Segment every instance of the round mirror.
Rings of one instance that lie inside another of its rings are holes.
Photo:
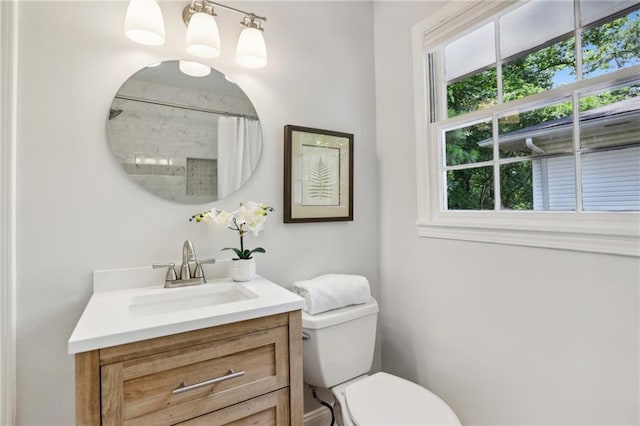
[[[250,100],[240,88],[223,74],[202,64],[183,61],[166,61],[138,71],[124,83],[115,96],[110,108],[107,124],[107,136],[112,151],[131,179],[147,190],[163,198],[180,203],[199,204],[211,202],[225,197],[240,188],[248,179],[258,164],[262,147],[262,133],[257,114]]]

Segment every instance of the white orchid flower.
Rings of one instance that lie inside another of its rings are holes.
[[[256,236],[259,234],[267,218],[268,212],[274,209],[264,204],[249,201],[240,204],[239,209],[229,212],[218,210],[214,207],[210,211],[193,216],[197,222],[203,221],[209,224],[221,225],[238,232],[240,239],[240,248],[225,248],[222,250],[233,250],[240,259],[250,259],[254,253],[264,253],[265,251],[262,247],[258,247],[251,250],[244,248],[243,238],[246,231],[251,231]]]
[[[212,210],[205,213],[201,215],[201,220],[208,224],[212,224],[214,223],[215,213],[215,209],[212,209]]]
[[[228,213],[224,211],[217,211],[216,214],[213,219],[216,224],[224,226],[231,226],[233,223],[233,214]]]
[[[239,213],[243,220],[243,223],[248,230],[252,231],[255,236],[260,232],[266,219],[268,208],[266,205],[254,202],[244,202],[239,209]]]

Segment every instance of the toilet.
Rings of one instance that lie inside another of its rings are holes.
[[[331,389],[335,399],[340,408],[335,407],[342,418],[341,426],[404,425],[460,425],[460,422],[451,408],[440,398],[428,390],[412,382],[384,372],[367,375],[372,364],[375,341],[378,305],[372,297],[369,302],[328,311],[313,315],[302,312],[303,344],[303,367],[304,381],[311,386]]]

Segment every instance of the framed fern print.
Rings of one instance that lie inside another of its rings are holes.
[[[353,134],[289,125],[285,125],[284,132],[284,223],[335,221],[353,221]]]

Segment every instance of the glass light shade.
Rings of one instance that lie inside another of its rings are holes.
[[[203,77],[209,75],[211,71],[210,67],[206,65],[191,61],[179,61],[179,67],[180,71],[187,75],[194,77]]]
[[[186,50],[191,54],[198,57],[207,58],[214,58],[220,56],[221,52],[220,39],[218,27],[216,22],[213,16],[207,13],[199,12],[191,16],[188,26],[186,36]]]
[[[241,65],[247,68],[261,68],[267,65],[267,56],[266,47],[262,31],[255,28],[247,27],[241,33],[238,42],[236,54],[236,61]]]
[[[125,35],[131,40],[141,44],[154,46],[163,45],[165,41],[165,30],[162,12],[159,4],[157,0],[130,0],[127,10],[125,20]]]

